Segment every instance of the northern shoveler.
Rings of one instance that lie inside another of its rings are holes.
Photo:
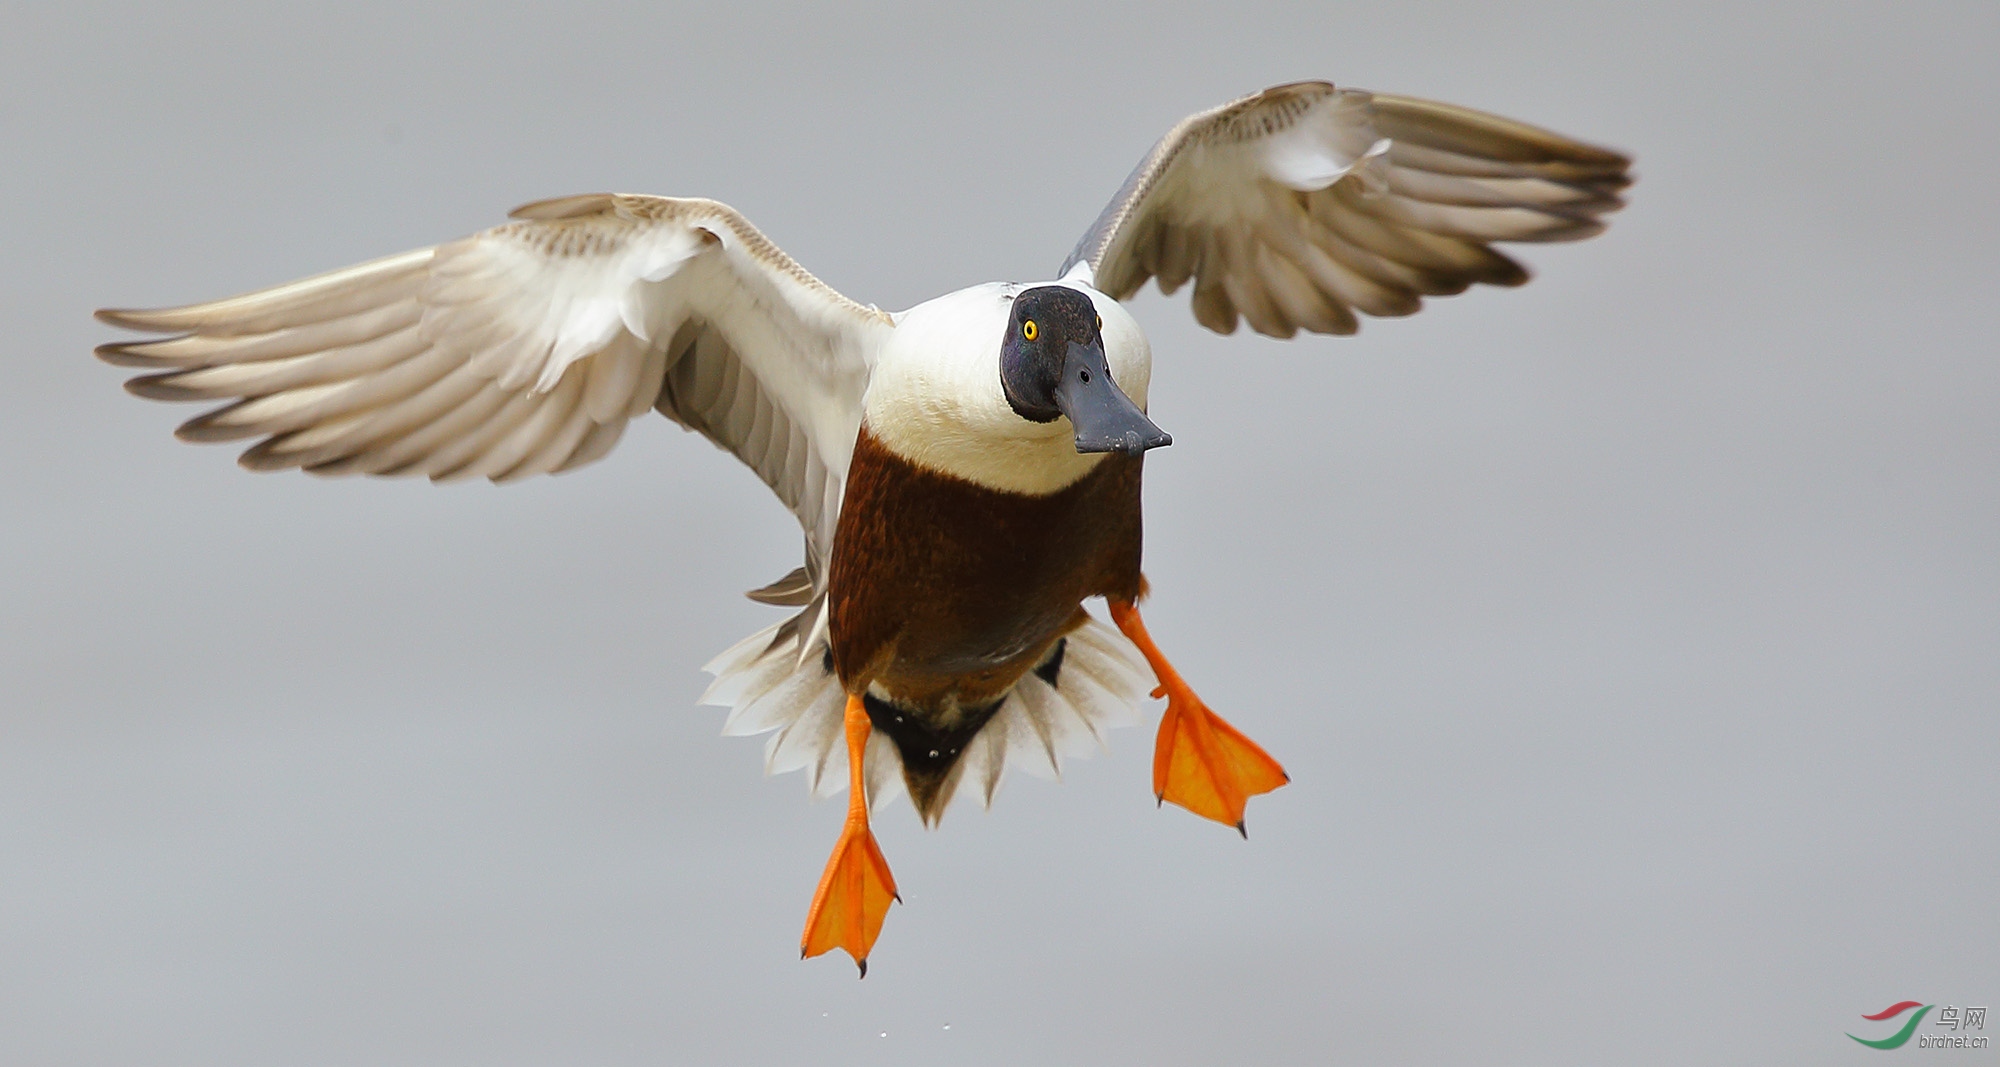
[[[1279,764],[1200,701],[1149,637],[1141,619],[1141,476],[1145,452],[1171,440],[1144,414],[1151,367],[1148,341],[1121,303],[1153,277],[1168,294],[1192,279],[1194,316],[1215,331],[1354,333],[1357,312],[1390,317],[1479,282],[1517,286],[1528,274],[1492,242],[1573,240],[1598,233],[1628,181],[1626,156],[1460,107],[1308,82],[1280,86],[1184,119],[1144,158],[1050,282],[977,285],[890,315],[821,284],[729,206],[709,200],[594,193],[532,203],[511,213],[516,221],[463,239],[225,300],[167,310],[98,312],[111,325],[177,336],[101,346],[102,359],[153,370],[127,386],[155,399],[230,401],[180,426],[187,441],[261,439],[240,458],[247,468],[504,480],[572,469],[605,454],[632,419],[652,409],[737,455],[795,512],[805,531],[805,565],[750,596],[799,611],[718,657],[709,700],[731,706],[725,733],[775,732],[766,755],[772,770],[806,769],[814,792],[850,788],[849,816],[808,911],[802,953],[846,949],[862,969],[897,889],[869,827],[869,806],[904,788],[927,824],[967,785],[988,803],[1008,762],[1047,772],[1105,728],[1133,718],[1146,690],[1167,698],[1152,766],[1154,796],[1241,830],[1246,800],[1288,781]],[[1113,630],[1082,607],[1104,597]]]

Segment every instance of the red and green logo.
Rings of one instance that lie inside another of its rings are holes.
[[[1879,1022],[1892,1019],[1913,1008],[1917,1009],[1899,1031],[1888,1037],[1876,1040],[1865,1039],[1851,1034],[1846,1035],[1861,1044],[1872,1048],[1888,1050],[1899,1048],[1908,1042],[1925,1015],[1931,1011],[1934,1005],[1923,1005],[1916,1001],[1904,1001],[1892,1005],[1877,1013],[1861,1016],[1866,1020]]]

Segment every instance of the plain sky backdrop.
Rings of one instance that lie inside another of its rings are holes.
[[[7,4],[0,39],[0,366],[0,1063],[83,1065],[1867,1063],[1888,1003],[1990,1004],[2000,987],[2000,4],[1316,3],[766,7],[750,4]],[[245,474],[229,449],[175,443],[185,409],[132,400],[88,350],[114,337],[89,311],[207,299],[470,233],[530,199],[599,189],[713,197],[733,204],[832,286],[892,309],[980,280],[1047,278],[1144,150],[1180,116],[1277,82],[1313,77],[1483,107],[1635,153],[1640,182],[1602,239],[1522,250],[1535,282],[1443,300],[1350,338],[1218,337],[1196,328],[1182,298],[1136,301],[1155,348],[1153,413],[1176,444],[1148,457],[1151,629],[1207,699],[1285,762],[1294,784],[1250,804],[1248,842],[1149,797],[1153,710],[1058,784],[1011,778],[991,813],[958,806],[932,834],[899,803],[878,824],[907,903],[893,911],[863,983],[843,957],[798,961],[798,927],[843,811],[761,771],[761,743],[717,737],[722,711],[696,707],[704,660],[777,615],[740,596],[797,563],[797,526],[736,461],[655,417],[583,472],[506,488]],[[1992,1064],[1994,1051],[1921,1054]]]

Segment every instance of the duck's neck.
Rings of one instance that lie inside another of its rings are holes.
[[[871,409],[863,424],[863,433],[870,434],[882,449],[917,467],[998,491],[1042,497],[1061,491],[1086,477],[1104,458],[1104,454],[1079,454],[1066,421],[1042,425],[1015,418],[1021,429],[966,421],[951,405],[915,395]]]

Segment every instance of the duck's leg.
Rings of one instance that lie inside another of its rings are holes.
[[[1152,694],[1169,700],[1159,727],[1154,762],[1154,791],[1158,800],[1171,801],[1199,815],[1227,824],[1245,834],[1243,816],[1248,797],[1278,789],[1290,780],[1280,765],[1257,745],[1209,709],[1189,687],[1149,637],[1134,601],[1109,599],[1110,614],[1116,625],[1144,654],[1161,684]]]
[[[864,754],[872,727],[860,695],[848,695],[844,721],[849,760],[850,800],[846,821],[814,895],[802,939],[802,958],[820,955],[837,947],[848,951],[865,977],[869,952],[878,935],[892,900],[900,901],[891,872],[870,830],[863,770]]]

